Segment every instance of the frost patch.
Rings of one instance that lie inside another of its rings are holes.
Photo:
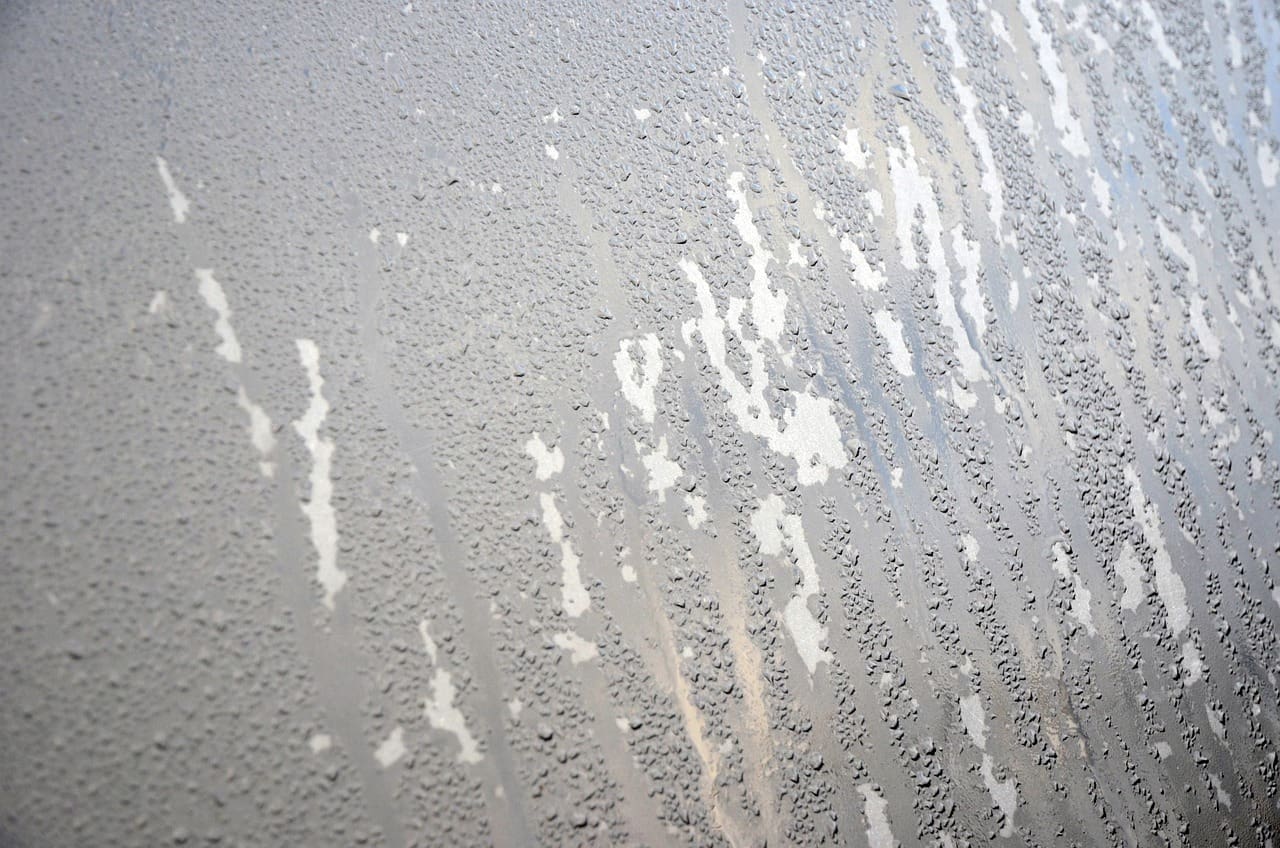
[[[953,376],[950,380],[951,397],[957,407],[966,412],[976,407],[978,398],[975,393],[960,385]]]
[[[331,468],[334,445],[330,439],[321,438],[319,433],[330,407],[322,392],[323,382],[319,369],[320,353],[314,341],[299,338],[296,342],[302,364],[307,373],[311,394],[311,401],[302,418],[293,422],[294,429],[302,439],[312,458],[312,468],[309,476],[310,498],[301,506],[310,523],[312,542],[318,553],[317,578],[324,590],[324,604],[333,610],[335,597],[347,581],[347,574],[336,566],[338,533],[336,523],[336,513],[332,505],[333,486],[331,476]]]
[[[431,682],[431,696],[425,700],[424,707],[425,716],[432,728],[451,733],[458,741],[460,746],[458,761],[463,763],[472,764],[479,762],[482,757],[478,749],[478,744],[467,728],[462,713],[453,705],[458,691],[452,683],[450,673],[437,667]]]
[[[1231,64],[1232,68],[1239,68],[1243,63],[1243,46],[1239,39],[1234,32],[1229,32],[1227,36],[1227,41]]]
[[[581,616],[590,606],[590,597],[581,580],[579,568],[580,561],[563,531],[564,523],[556,505],[554,495],[547,493],[540,493],[540,502],[543,514],[543,522],[553,542],[560,547],[562,556],[561,560],[562,574],[562,608],[567,615],[573,618]]]
[[[250,399],[242,385],[238,390],[237,399],[238,405],[245,411],[249,418],[248,429],[251,441],[261,458],[259,465],[261,473],[268,478],[273,477],[275,466],[268,458],[274,449],[276,442],[272,429],[271,419],[261,407]]]
[[[308,743],[310,749],[312,753],[317,755],[326,751],[332,747],[332,739],[329,734],[321,733],[316,733],[309,738]]]
[[[1177,70],[1182,70],[1182,64],[1167,40],[1160,21],[1148,0],[1142,0],[1139,4],[1139,10],[1147,21],[1150,27],[1150,35],[1162,60],[1171,67]]]
[[[1205,300],[1198,294],[1192,294],[1189,303],[1189,314],[1190,326],[1206,356],[1213,361],[1221,355],[1221,346],[1220,341],[1209,326],[1205,314]]]
[[[419,632],[426,651],[430,660],[433,665],[438,662],[438,646],[430,634],[428,622],[424,619],[419,623]]]
[[[544,481],[563,470],[564,466],[564,455],[558,446],[550,449],[542,440],[539,434],[535,432],[524,446],[526,454],[532,458],[536,465],[535,473],[538,481]]]
[[[1192,330],[1205,355],[1211,359],[1217,359],[1221,353],[1221,343],[1209,326],[1204,312],[1205,302],[1198,293],[1193,291],[1189,303],[1189,322]],[[1162,219],[1157,217],[1156,222],[1161,241],[1172,254],[1187,267],[1189,280],[1194,291],[1198,285],[1198,271],[1195,259],[1177,232],[1170,229]]]
[[[859,139],[859,134],[856,128],[846,129],[845,139],[839,145],[839,150],[843,158],[847,163],[860,170],[867,169],[867,160]]]
[[[613,358],[614,369],[625,399],[638,410],[646,423],[652,424],[656,413],[655,392],[662,367],[659,341],[656,334],[650,333],[637,340],[629,339],[623,340]],[[643,355],[643,361],[638,366],[633,357],[632,352],[637,343]]]
[[[985,717],[979,694],[973,693],[960,699],[961,718],[967,733],[975,745],[980,749],[985,749],[986,734]]]
[[[1073,599],[1070,615],[1087,630],[1090,635],[1096,635],[1096,630],[1091,614],[1091,593],[1084,585],[1078,573],[1073,572],[1070,566],[1070,558],[1061,542],[1055,542],[1052,547],[1055,570],[1062,576],[1073,582]]]
[[[800,251],[802,246],[801,242],[797,240],[792,240],[789,245],[789,257],[787,263],[788,268],[793,265],[803,267],[805,264],[805,260]]]
[[[707,516],[705,499],[701,496],[688,493],[685,497],[685,502],[690,512],[687,518],[690,528],[697,530],[706,520]]]
[[[898,844],[893,836],[887,816],[887,802],[871,784],[862,784],[857,789],[864,799],[864,814],[867,820],[868,826],[866,833],[870,848],[897,848]]]
[[[1181,663],[1184,677],[1183,682],[1184,687],[1188,687],[1199,681],[1203,674],[1203,660],[1199,650],[1194,641],[1189,639],[1182,646]]]
[[[225,292],[214,276],[211,269],[195,269],[199,293],[205,302],[216,314],[215,329],[221,341],[215,351],[224,360],[234,365],[242,363],[242,351],[230,319],[231,313]],[[259,469],[264,476],[270,478],[274,476],[275,464],[268,459],[275,446],[271,419],[263,409],[251,400],[242,384],[237,391],[237,403],[249,417],[248,429],[251,441],[260,456]],[[160,291],[154,296],[149,309],[150,314],[156,314],[168,306],[167,293]]]
[[[939,19],[939,25],[943,33],[944,42],[947,46],[952,56],[953,65],[957,68],[961,68],[967,66],[967,60],[958,41],[958,32],[956,23],[950,12],[949,6],[941,0],[931,0],[930,4]]]
[[[982,296],[978,287],[978,275],[981,256],[978,243],[971,241],[964,236],[962,224],[957,224],[952,231],[953,252],[964,273],[961,283],[962,296],[960,306],[973,322],[976,334],[980,342],[986,328],[986,312]]]
[[[1277,158],[1268,142],[1263,141],[1258,144],[1256,155],[1262,182],[1265,187],[1271,188],[1276,185],[1277,176],[1280,175],[1280,159]]]
[[[1112,211],[1112,204],[1109,185],[1096,169],[1090,169],[1090,179],[1092,191],[1099,208],[1106,217],[1111,217]]]
[[[814,673],[818,662],[830,662],[831,654],[820,646],[827,637],[827,628],[819,623],[807,606],[809,599],[820,592],[820,584],[815,561],[806,540],[800,516],[786,514],[783,500],[775,494],[761,501],[751,520],[752,530],[760,541],[762,552],[770,557],[781,554],[785,543],[800,572],[801,580],[784,611],[784,622],[810,675]]]
[[[1198,275],[1196,261],[1178,233],[1170,228],[1161,217],[1157,217],[1156,221],[1159,237],[1166,248],[1187,267],[1189,280],[1193,286],[1198,285]]]
[[[910,353],[903,336],[903,327],[900,321],[885,309],[875,311],[873,318],[877,330],[889,346],[889,358],[891,363],[901,376],[912,376],[914,372]]]
[[[1012,777],[1003,781],[996,780],[993,771],[993,761],[990,755],[984,753],[981,771],[984,783],[996,804],[1001,811],[1004,819],[1000,833],[1002,837],[1009,837],[1013,831],[1013,817],[1017,804],[1017,794],[1015,782]]]
[[[1059,57],[1054,51],[1050,34],[1046,32],[1035,7],[1034,0],[1019,0],[1019,9],[1027,22],[1029,35],[1036,47],[1038,60],[1041,70],[1049,81],[1051,90],[1051,115],[1064,150],[1076,157],[1086,157],[1090,152],[1079,121],[1071,112],[1066,76],[1062,69]]]
[[[1204,302],[1198,293],[1192,293],[1189,304],[1189,323],[1202,349],[1209,358],[1216,359],[1220,352],[1219,342],[1210,329],[1204,315]],[[1195,260],[1178,233],[1168,228],[1162,219],[1157,218],[1157,224],[1161,240],[1174,256],[1180,260],[1188,269],[1188,278],[1193,289],[1198,285],[1198,272]]]
[[[642,462],[649,476],[648,491],[656,492],[660,503],[665,503],[666,492],[675,485],[681,473],[681,468],[678,463],[668,458],[668,441],[666,436],[661,436],[657,449],[642,458]]]
[[[768,381],[759,341],[741,338],[742,346],[747,354],[751,389],[743,384],[726,357],[726,322],[718,313],[709,287],[696,263],[684,257],[678,265],[696,289],[702,316],[693,322],[704,341],[709,359],[718,372],[722,386],[729,396],[728,405],[741,427],[749,434],[765,439],[771,449],[797,461],[797,482],[804,486],[825,483],[830,469],[843,467],[847,461],[831,401],[801,392],[795,393],[795,409],[784,413],[780,422],[773,418],[763,394]]]
[[[982,166],[981,187],[990,202],[989,215],[997,234],[1003,237],[1002,223],[1004,206],[1001,180],[995,165],[995,158],[988,134],[977,118],[979,101],[973,90],[953,72],[951,81],[961,106],[961,118],[967,133],[977,151]],[[967,66],[967,59],[957,39],[957,27],[948,3],[943,0],[931,0],[931,6],[937,15],[956,70]],[[993,12],[1002,25],[1003,21]]]
[[[554,644],[569,653],[571,662],[576,665],[593,659],[599,654],[597,645],[584,639],[576,633],[569,631],[555,634],[553,638]]]
[[[993,771],[994,761],[985,751],[986,733],[985,716],[979,695],[974,693],[960,699],[961,719],[970,738],[978,749],[984,750],[982,761],[982,774],[985,785],[995,803],[1002,812],[1004,820],[1001,831],[1003,838],[1012,834],[1012,821],[1016,806],[1016,787],[1012,778],[1004,781],[996,781]]]
[[[785,513],[784,505],[778,496],[773,496],[761,502],[751,520],[752,531],[759,541],[762,553],[768,556],[775,556],[781,553],[786,538],[781,525],[781,520]]]
[[[406,752],[403,737],[403,729],[399,725],[391,731],[387,739],[383,741],[375,751],[375,757],[381,767],[385,769],[394,764],[402,758]]]
[[[1214,773],[1210,773],[1209,778],[1212,785],[1215,791],[1215,796],[1219,803],[1230,809],[1232,801],[1230,794],[1223,789],[1221,775]]]
[[[1220,147],[1226,147],[1228,142],[1228,133],[1226,129],[1220,122],[1215,119],[1210,121],[1210,128],[1215,140]]]
[[[162,157],[156,156],[156,163],[159,174],[166,190],[175,222],[180,224],[184,223],[190,208],[189,202],[177,185],[169,169],[166,161]]]
[[[1226,744],[1226,729],[1218,714],[1206,703],[1205,708],[1206,715],[1211,730],[1221,743]]]
[[[992,21],[992,30],[997,36],[1007,43],[1010,48],[1016,52],[1016,47],[1012,39],[1003,16],[997,9],[991,9],[990,13]]]
[[[206,303],[216,314],[215,330],[222,341],[215,352],[225,360],[233,364],[239,364],[242,359],[241,348],[234,330],[230,322],[231,311],[224,291],[218,281],[214,278],[212,269],[196,269],[195,274],[198,281],[198,291]]]
[[[840,247],[852,266],[854,282],[862,288],[871,291],[878,291],[885,282],[885,276],[882,271],[871,266],[861,249],[855,241],[846,234],[841,236]]]
[[[883,216],[884,212],[884,203],[882,194],[876,188],[870,188],[866,193],[867,198],[870,205],[873,219]]]
[[[1074,595],[1071,614],[1086,630],[1092,636],[1096,635],[1096,628],[1093,621],[1091,611],[1091,593],[1084,585],[1078,573],[1073,575],[1074,581]]]
[[[1140,480],[1131,466],[1125,466],[1125,477],[1130,487],[1130,503],[1135,522],[1140,526],[1145,542],[1153,549],[1155,579],[1157,592],[1166,608],[1168,630],[1177,637],[1189,624],[1189,615],[1184,584],[1173,568],[1160,527],[1160,519],[1156,505],[1148,502],[1143,492]]]
[[[773,292],[767,274],[767,266],[773,259],[773,254],[764,248],[760,234],[754,223],[743,185],[744,177],[743,172],[734,172],[729,176],[727,197],[736,204],[734,223],[739,235],[751,250],[750,266],[753,274],[750,285],[751,297],[751,317],[761,337],[777,345],[782,333],[788,299],[785,292]]]
[[[967,381],[974,382],[986,379],[987,375],[978,355],[971,345],[958,313],[951,286],[951,279],[942,244],[942,226],[931,179],[923,175],[916,159],[908,127],[898,128],[905,150],[889,149],[891,183],[894,189],[897,229],[896,233],[904,267],[910,272],[920,267],[912,236],[917,208],[923,213],[923,229],[928,244],[926,261],[934,277],[934,291],[941,323],[951,334],[961,369]]]
[[[471,764],[479,762],[482,758],[476,741],[467,728],[464,717],[454,704],[457,693],[449,672],[438,666],[438,648],[430,636],[427,621],[422,619],[418,627],[431,663],[437,666],[431,682],[431,696],[424,700],[424,713],[431,728],[453,734],[460,746],[458,762]]]

